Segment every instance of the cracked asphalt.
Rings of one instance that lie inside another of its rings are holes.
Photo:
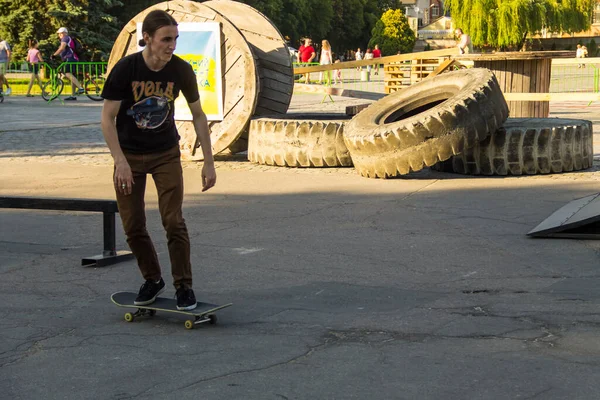
[[[239,156],[219,156],[217,187],[202,194],[199,163],[185,163],[186,198],[184,211],[191,235],[195,288],[199,300],[217,303],[231,302],[235,305],[218,313],[220,323],[187,331],[180,316],[158,313],[155,317],[124,322],[125,310],[110,303],[111,292],[137,290],[142,280],[132,260],[104,268],[80,267],[81,258],[99,253],[102,247],[101,214],[0,209],[0,398],[17,399],[600,399],[600,246],[596,240],[528,239],[525,234],[557,209],[572,200],[598,192],[599,166],[575,173],[525,177],[467,177],[426,170],[398,180],[373,180],[362,178],[351,169],[290,169],[252,165]],[[100,104],[85,100],[75,104],[45,103],[40,99],[9,97],[0,106],[0,195],[114,199],[111,161],[99,128]],[[149,184],[147,195],[148,228],[156,244],[167,283],[170,279],[166,241],[158,216],[154,186]],[[600,105],[577,103],[551,103],[552,116],[591,119],[600,135]],[[292,111],[337,111],[360,101],[339,99],[321,106],[319,95],[297,95],[292,102]],[[118,223],[118,248],[127,247]]]

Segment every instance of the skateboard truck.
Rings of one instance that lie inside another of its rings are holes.
[[[216,324],[217,320],[217,316],[214,314],[202,314],[194,317],[194,320],[186,320],[184,324],[186,329],[192,329],[196,325],[209,322],[208,323],[212,325]],[[139,317],[143,317],[147,316],[152,317],[156,314],[156,310],[143,308],[138,308],[136,312],[132,313],[128,312],[124,314],[125,321],[130,322],[134,321],[135,318]]]

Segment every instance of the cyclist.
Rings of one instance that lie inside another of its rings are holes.
[[[60,40],[60,47],[54,52],[52,56],[60,56],[62,60],[67,62],[66,68],[63,71],[65,75],[71,82],[72,96],[65,98],[67,101],[78,100],[75,96],[77,94],[83,94],[85,91],[77,79],[73,74],[74,65],[70,64],[79,61],[77,55],[70,46],[71,40],[66,27],[60,27],[57,32]],[[79,89],[76,93],[75,88]]]
[[[9,86],[8,81],[5,75],[7,73],[9,61],[10,61],[11,51],[10,47],[6,41],[0,39],[0,92],[2,94],[3,84],[7,86],[6,95],[11,95],[11,89]]]

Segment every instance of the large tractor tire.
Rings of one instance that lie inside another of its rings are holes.
[[[251,162],[265,165],[295,167],[352,167],[352,161],[349,153],[344,143],[343,135],[344,127],[349,118],[343,114],[289,114],[280,118],[258,118],[251,121],[249,130],[248,157]]]
[[[508,116],[508,107],[495,77],[492,72],[486,69],[473,68],[443,74],[427,79],[389,95],[360,112],[345,128],[344,138],[356,169],[363,176],[375,178],[386,178],[409,173],[435,164],[474,146],[500,127]]]
[[[593,161],[593,135],[592,122],[586,120],[547,118],[509,118],[503,126],[483,141],[446,161],[435,165],[432,169],[463,174],[482,175],[525,175],[559,173],[586,169],[592,167]]]

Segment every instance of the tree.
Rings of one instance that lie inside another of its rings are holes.
[[[408,24],[408,20],[401,9],[390,9],[383,14],[373,29],[372,33],[372,37],[369,43],[369,47],[373,47],[377,43],[381,50],[384,55],[395,55],[399,51],[406,53],[412,52],[416,40],[415,33]]]
[[[123,4],[118,0],[0,0],[0,36],[12,45],[14,52],[13,60],[24,60],[27,52],[29,41],[33,39],[39,41],[41,51],[47,60],[58,46],[58,38],[56,32],[59,27],[64,26],[68,28],[70,33],[74,33],[82,44],[86,46],[91,60],[107,59],[119,30],[119,25],[117,19],[114,15],[115,9]]]
[[[509,0],[499,1],[495,0],[446,0],[446,10],[450,12],[455,26],[460,28],[466,33],[470,35],[474,46],[490,46],[503,49],[514,48],[520,49],[525,41],[527,35],[540,32],[544,29],[553,32],[563,32],[570,33],[589,29],[592,13],[596,3],[595,0]]]

